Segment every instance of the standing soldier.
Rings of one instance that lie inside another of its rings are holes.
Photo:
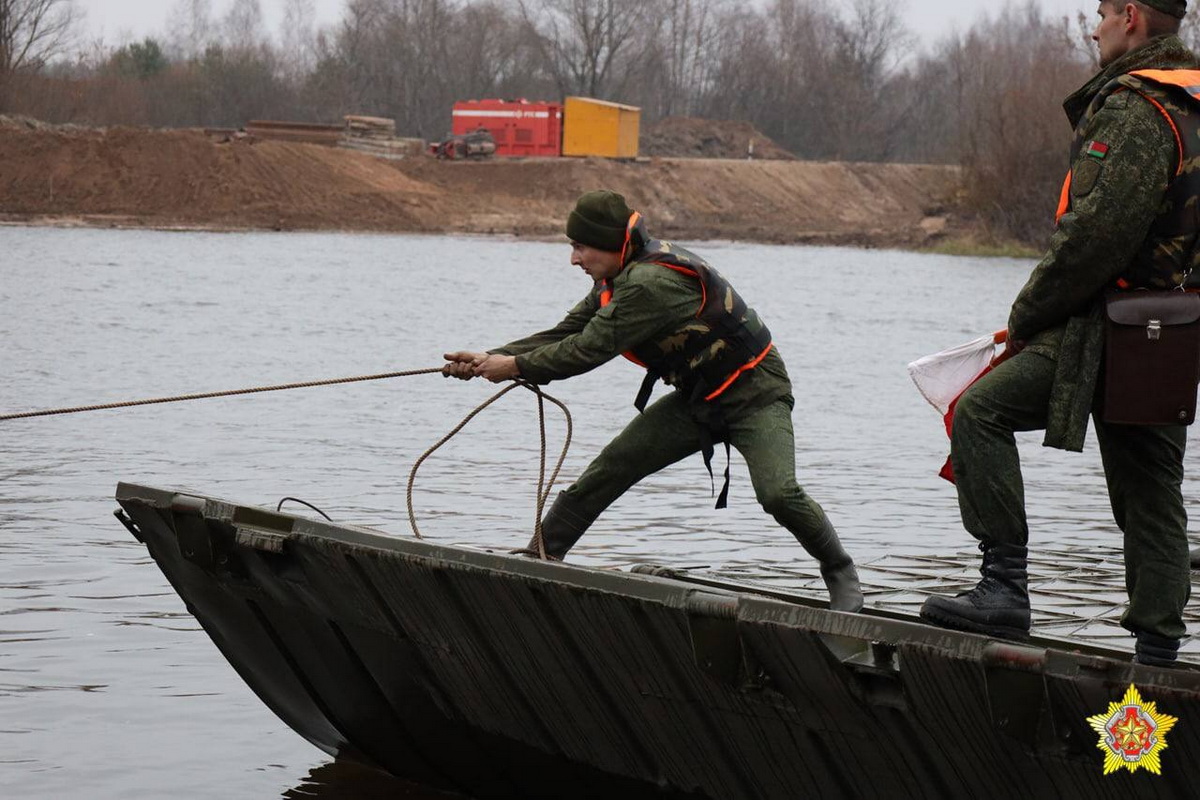
[[[1096,388],[1103,348],[1102,297],[1111,288],[1173,288],[1181,286],[1196,263],[1200,180],[1200,104],[1192,95],[1200,84],[1197,60],[1177,36],[1187,0],[1101,1],[1093,38],[1098,44],[1101,70],[1063,104],[1076,133],[1051,246],[1015,300],[1008,323],[1008,358],[966,391],[956,406],[952,434],[952,458],[963,525],[979,542],[983,554],[980,584],[954,598],[930,597],[922,607],[921,617],[943,627],[1014,638],[1027,637],[1031,623],[1026,568],[1028,528],[1014,431],[1046,430],[1045,445],[1081,451]],[[1129,603],[1120,623],[1136,636],[1136,661],[1162,665],[1173,663],[1185,627],[1181,615],[1189,594],[1189,553],[1181,489],[1186,430],[1183,426],[1112,425],[1094,418],[1114,518],[1123,533]]]
[[[494,382],[520,377],[537,384],[581,374],[624,354],[648,370],[635,404],[641,412],[609,443],[572,486],[560,493],[542,521],[543,543],[548,556],[561,560],[600,513],[642,478],[699,451],[710,469],[714,441],[734,446],[745,458],[758,502],[818,561],[834,610],[859,611],[863,604],[856,568],[822,509],[796,482],[790,380],[767,328],[724,279],[700,257],[668,243],[650,239],[639,214],[630,210],[622,196],[606,190],[581,195],[565,226],[572,248],[571,264],[581,267],[595,285],[557,326],[485,353],[457,352],[446,354],[445,374],[467,379],[480,375]],[[674,390],[646,408],[653,385],[660,378]],[[724,505],[729,475],[727,466],[718,508]]]

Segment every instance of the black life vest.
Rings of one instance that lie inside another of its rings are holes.
[[[708,402],[717,398],[740,377],[758,365],[768,354],[772,346],[771,334],[753,309],[749,308],[729,283],[701,257],[673,244],[648,238],[639,213],[631,216],[627,229],[626,246],[622,253],[623,269],[646,268],[666,268],[695,279],[701,290],[701,302],[694,317],[658,340],[639,345],[623,355],[648,370],[635,402],[638,411],[644,410],[654,384],[658,379],[689,394],[690,400]],[[604,281],[598,286],[600,307],[606,307],[612,300],[611,282]]]

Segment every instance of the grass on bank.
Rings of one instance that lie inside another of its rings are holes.
[[[998,241],[982,242],[969,238],[951,238],[940,239],[931,245],[920,249],[920,252],[943,255],[1029,259],[1040,258],[1043,252],[1020,242],[1010,241]]]

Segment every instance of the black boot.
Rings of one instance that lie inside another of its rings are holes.
[[[1200,548],[1197,548],[1190,551],[1190,564],[1192,569],[1200,569]]]
[[[983,578],[975,587],[952,598],[937,596],[930,597],[923,604],[920,613],[921,618],[941,627],[1012,639],[1028,639],[1031,621],[1027,582],[1027,547],[981,542],[980,548],[983,552],[983,561],[980,571]]]
[[[1136,635],[1135,656],[1135,662],[1140,664],[1166,667],[1175,666],[1180,640],[1160,636],[1139,631]]]
[[[807,540],[797,537],[804,549],[820,563],[820,572],[830,594],[830,609],[835,611],[856,612],[863,610],[864,600],[858,576],[853,560],[843,547],[833,526],[826,517],[823,527],[817,535]]]
[[[572,499],[564,492],[560,492],[552,505],[543,517],[541,527],[542,539],[547,559],[561,561],[570,549],[590,526],[596,517],[580,513]],[[535,535],[524,549],[510,551],[514,554],[540,558]]]

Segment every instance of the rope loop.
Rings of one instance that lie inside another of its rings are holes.
[[[524,388],[534,393],[538,400],[540,447],[539,473],[533,543],[538,557],[543,560],[549,560],[544,544],[542,533],[542,519],[546,502],[560,473],[573,437],[573,421],[570,412],[564,403],[545,393],[536,385],[523,380],[517,379],[470,412],[466,417],[417,459],[408,477],[406,497],[410,526],[415,538],[424,539],[418,527],[413,502],[413,491],[417,473],[423,463],[435,452],[443,446],[484,410],[517,388]],[[566,430],[563,447],[553,470],[548,479],[545,474],[547,449],[544,404],[546,400],[556,405],[564,414]]]

